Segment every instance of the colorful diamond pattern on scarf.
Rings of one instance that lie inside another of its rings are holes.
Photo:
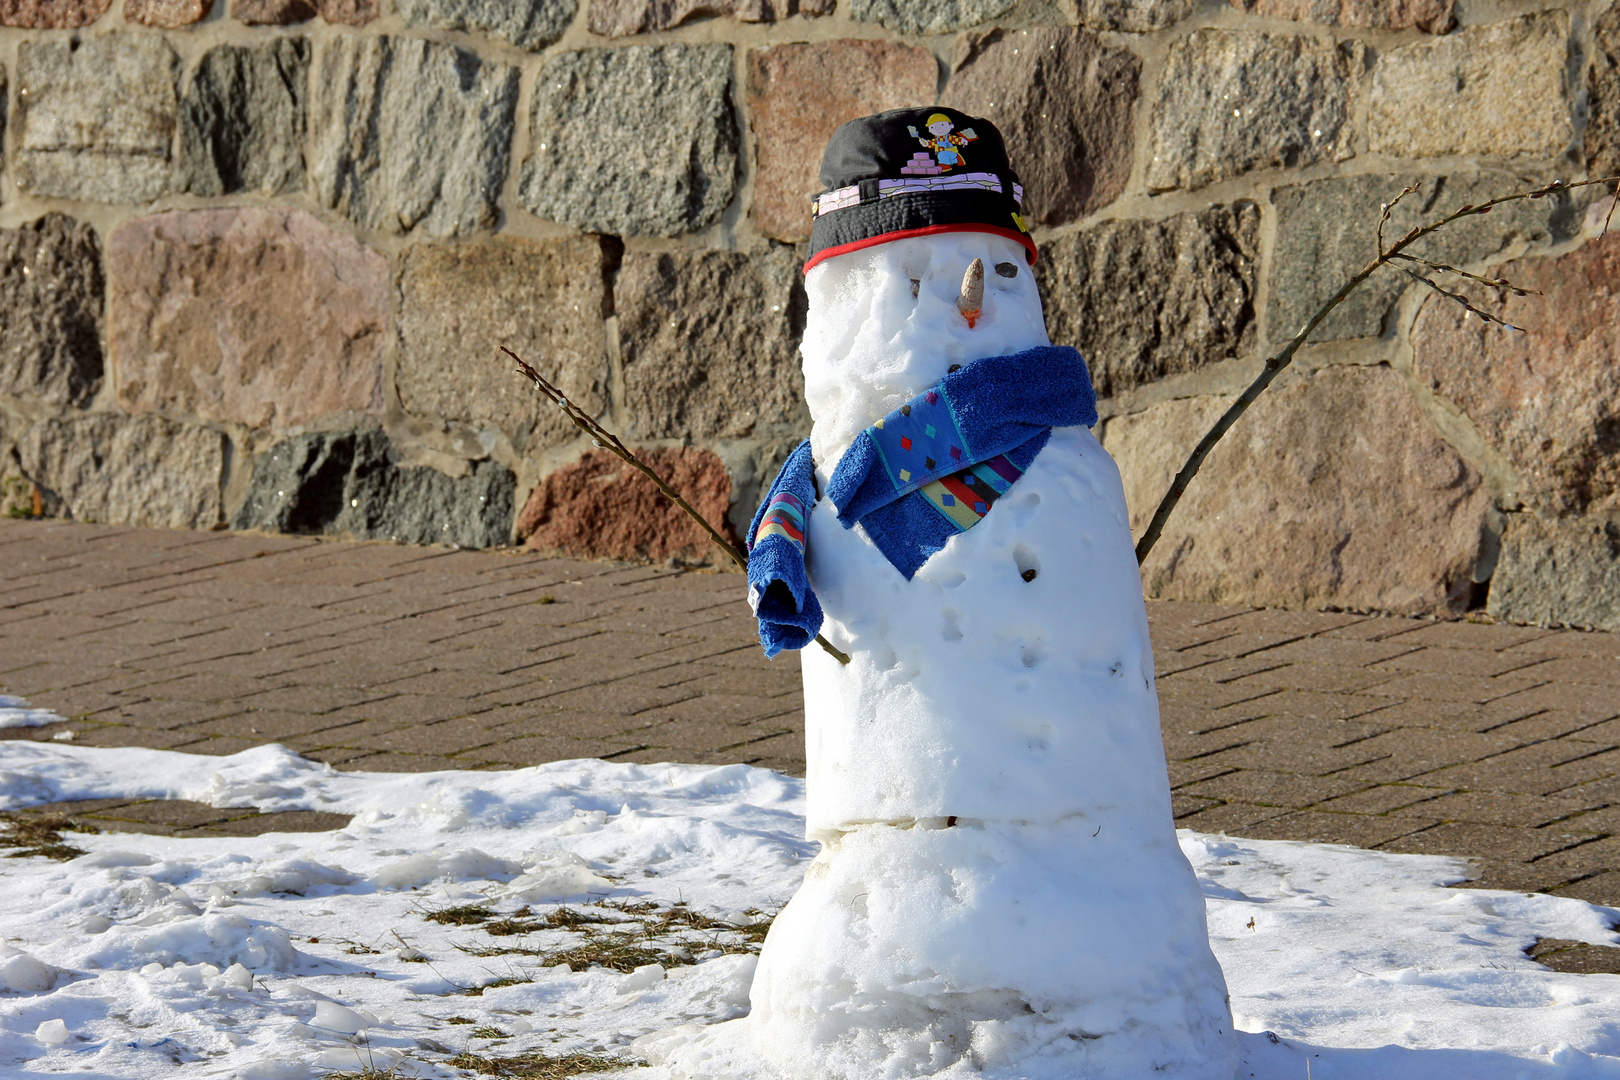
[[[896,491],[915,490],[960,467],[965,454],[971,460],[971,451],[962,435],[948,396],[941,387],[926,392],[867,429]]]
[[[927,485],[918,492],[958,529],[964,531],[980,521],[999,497],[1022,475],[1022,471],[1005,455],[999,455]]]

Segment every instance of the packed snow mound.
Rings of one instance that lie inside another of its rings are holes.
[[[805,843],[802,781],[746,766],[643,766],[584,761],[502,773],[440,773],[424,778],[295,768],[277,782],[298,790],[289,800],[359,815],[349,828],[329,833],[183,838],[129,834],[75,835],[90,855],[73,862],[0,858],[0,967],[36,987],[46,983],[22,955],[51,970],[47,989],[0,989],[0,1075],[19,1078],[81,1070],[126,1080],[218,1077],[299,1080],[366,1068],[449,1080],[451,1056],[584,1053],[655,1062],[632,1079],[779,1080],[744,1038],[748,1025],[725,1023],[747,1013],[756,963],[736,935],[694,929],[687,957],[593,968],[577,957],[570,971],[552,951],[586,939],[560,930],[503,935],[423,917],[444,909],[489,908],[495,918],[544,922],[548,916],[631,918],[616,905],[649,906],[648,922],[691,911],[743,926],[775,913],[798,887],[817,845]],[[1224,970],[1240,1032],[1243,1080],[1299,1080],[1306,1075],[1336,1080],[1573,1080],[1620,1075],[1620,977],[1556,974],[1525,959],[1537,937],[1620,945],[1611,927],[1620,913],[1571,899],[1445,887],[1467,875],[1456,860],[1184,833],[1179,838],[1206,897],[1212,945]],[[149,791],[154,779],[241,770],[247,762],[166,752],[142,762],[124,751],[0,741],[0,768],[88,798],[127,798]],[[375,890],[371,875],[412,855],[472,849],[529,868],[556,852],[576,857],[610,886],[588,900],[546,907],[500,893],[520,881],[436,881],[417,890]],[[210,886],[259,878],[282,881],[298,860],[355,876],[354,884],[215,897]],[[444,814],[414,815],[425,785],[478,811],[461,828],[443,832]],[[266,963],[251,970],[242,951],[250,938],[265,946]],[[695,1073],[670,1063],[685,1053],[700,1061]],[[514,945],[540,953],[475,954]],[[861,880],[882,881],[882,866],[868,866]],[[969,827],[941,833],[954,845]]]
[[[554,902],[594,893],[599,894],[613,890],[613,882],[591,871],[589,864],[579,856],[565,851],[534,852],[524,859],[522,873],[494,893],[501,898],[522,903]]]
[[[437,880],[451,881],[482,880],[509,880],[522,872],[522,867],[515,862],[492,856],[476,848],[445,853],[432,852],[416,854],[382,868],[372,877],[376,887],[382,889],[413,889]]]
[[[68,973],[43,962],[21,950],[0,942],[0,993],[31,994],[44,993],[54,989],[60,979]]]
[[[94,968],[140,968],[153,963],[168,967],[179,963],[206,964],[222,969],[238,965],[250,971],[292,972],[297,967],[299,957],[284,929],[232,914],[214,913],[179,917],[152,928],[137,924],[109,926],[83,954],[83,963]]]
[[[277,862],[238,879],[230,879],[210,884],[205,891],[215,902],[232,898],[240,899],[277,894],[308,896],[334,892],[355,884],[360,878],[347,871],[302,858]]]

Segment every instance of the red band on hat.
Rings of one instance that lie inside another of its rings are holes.
[[[1036,263],[1037,250],[1033,240],[1026,235],[1013,230],[986,224],[972,223],[936,225],[890,232],[840,245],[825,248],[815,253],[806,261],[802,272],[807,273],[816,265],[828,258],[896,240],[935,234],[966,231],[990,233],[1017,241],[1027,249],[1029,265]]]

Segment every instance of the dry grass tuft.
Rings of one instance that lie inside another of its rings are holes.
[[[447,1061],[448,1065],[490,1076],[531,1078],[531,1080],[564,1080],[584,1074],[608,1072],[646,1064],[636,1059],[615,1058],[594,1054],[571,1054],[559,1057],[533,1052],[505,1057],[487,1057],[465,1052]]]
[[[6,832],[0,836],[0,848],[15,848],[5,856],[9,858],[44,857],[64,862],[87,853],[83,850],[64,843],[61,833],[66,831],[94,834],[101,831],[95,826],[77,821],[65,815],[0,812],[0,823],[6,827]]]
[[[748,912],[761,921],[742,927],[704,915],[681,902],[666,908],[647,901],[611,899],[590,903],[591,911],[562,906],[537,919],[526,906],[509,916],[477,924],[493,938],[533,934],[545,931],[564,931],[574,938],[566,944],[526,943],[493,940],[456,946],[461,952],[478,957],[521,956],[537,958],[544,967],[564,964],[576,971],[598,966],[625,973],[655,962],[671,968],[697,963],[696,953],[717,951],[728,954],[757,952],[774,917],[755,911]],[[440,914],[488,909],[450,909]],[[468,992],[476,993],[492,983]]]
[[[595,965],[628,974],[639,967],[659,963],[667,967],[693,963],[689,955],[674,953],[651,946],[644,933],[622,933],[590,934],[584,943],[570,948],[561,949],[542,954],[543,965],[567,964],[572,970],[583,970]]]
[[[433,911],[424,912],[422,916],[425,920],[445,925],[461,926],[468,925],[475,925],[487,922],[495,917],[494,912],[487,905],[460,905]]]

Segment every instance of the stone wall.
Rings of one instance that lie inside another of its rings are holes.
[[[820,151],[838,122],[884,108],[940,101],[996,120],[1027,183],[1052,338],[1086,352],[1103,399],[1099,434],[1121,463],[1137,531],[1201,430],[1318,305],[1371,256],[1378,208],[1410,183],[1391,230],[1535,181],[1620,172],[1620,8],[1462,0],[83,0],[2,0],[0,66],[6,98],[0,183],[0,490],[5,511],[169,527],[270,529],[479,546],[515,542],[592,556],[705,558],[702,537],[526,390],[495,350],[514,347],[676,477],[700,505],[745,524],[763,483],[807,427],[796,352],[806,307],[799,272]],[[1387,269],[1321,326],[1315,342],[1213,455],[1143,571],[1150,594],[1213,601],[1457,614],[1482,604],[1508,618],[1620,627],[1620,235],[1599,240],[1606,192],[1514,203],[1435,237],[1422,252],[1433,261],[1505,274],[1545,295],[1472,295],[1527,331],[1494,329]]]

